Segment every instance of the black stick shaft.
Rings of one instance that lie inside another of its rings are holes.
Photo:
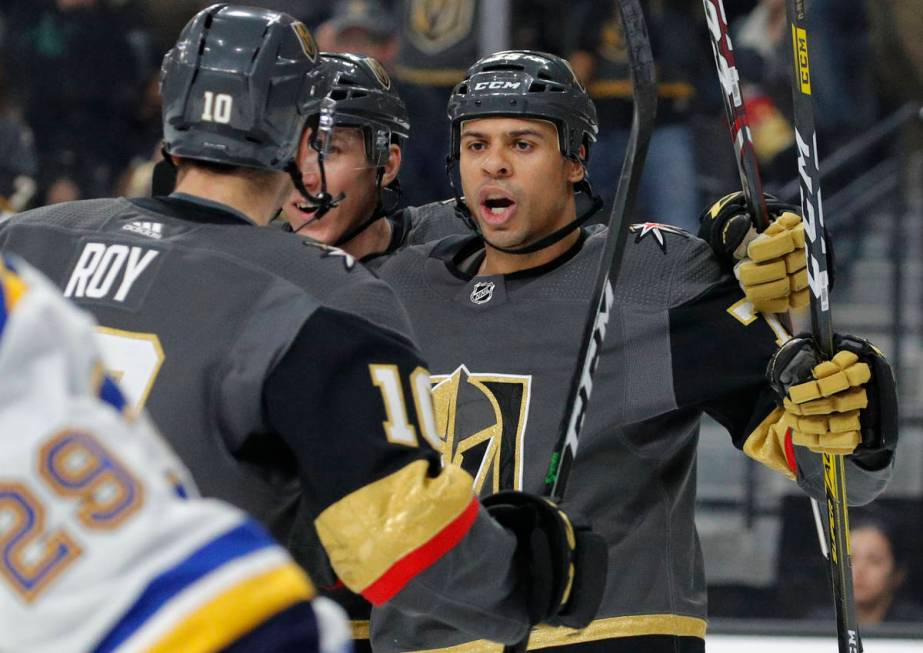
[[[762,183],[747,116],[739,83],[739,76],[736,66],[733,47],[730,37],[724,7],[722,0],[703,0],[706,18],[715,62],[722,89],[722,96],[727,118],[742,188],[751,218],[758,231],[765,229],[769,225],[770,220],[763,192]]]
[[[645,20],[638,0],[620,0],[619,6],[632,75],[634,108],[631,131],[613,205],[608,222],[609,233],[597,273],[591,311],[585,323],[578,366],[572,379],[564,417],[560,426],[558,439],[546,477],[546,495],[558,501],[563,498],[569,473],[577,451],[577,443],[592,390],[592,384],[614,298],[613,289],[619,270],[627,234],[626,222],[635,200],[648,145],[653,128],[657,102],[655,70]]]
[[[562,498],[577,450],[579,436],[592,390],[592,384],[614,299],[613,288],[617,279],[627,234],[626,222],[635,200],[649,141],[653,130],[657,100],[655,69],[646,25],[639,0],[619,0],[619,7],[632,75],[634,108],[630,137],[619,179],[615,198],[608,222],[609,233],[599,265],[590,312],[584,326],[579,364],[572,379],[564,416],[560,427],[558,440],[545,478],[545,494],[559,502]],[[515,645],[504,647],[504,653],[520,653],[528,649],[528,636]]]
[[[832,319],[830,305],[826,249],[813,99],[805,0],[785,0],[791,33],[793,57],[792,88],[799,175],[805,230],[805,242],[808,265],[812,334],[822,354],[829,359],[834,353]],[[861,653],[861,649],[853,590],[849,542],[848,515],[844,460],[843,456],[824,454],[825,490],[828,520],[829,560],[836,612],[839,653]]]

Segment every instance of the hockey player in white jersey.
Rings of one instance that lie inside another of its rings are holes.
[[[131,416],[116,384],[102,372],[89,318],[63,300],[51,284],[21,260],[0,259],[0,551],[0,651],[38,653],[155,651],[192,653],[313,651],[343,653],[350,649],[343,612],[329,600],[315,598],[312,583],[281,547],[242,512],[218,501],[199,498],[183,467],[143,416]]]

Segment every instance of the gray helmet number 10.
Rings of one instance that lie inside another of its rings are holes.
[[[163,60],[161,84],[165,152],[175,156],[223,164],[264,169],[285,170],[294,164],[301,135],[308,117],[317,112],[324,94],[319,77],[319,55],[311,34],[303,24],[283,13],[248,7],[215,4],[199,12],[183,29],[177,42]]]

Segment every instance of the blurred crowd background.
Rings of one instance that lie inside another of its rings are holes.
[[[857,594],[865,621],[901,622],[923,636],[923,505],[923,338],[921,334],[923,191],[923,0],[807,0],[811,30],[811,62],[828,226],[837,243],[838,271],[835,318],[842,329],[883,342],[898,371],[904,411],[902,444],[895,482],[861,527],[862,542],[854,544]],[[160,61],[191,14],[210,3],[196,0],[0,0],[0,208],[7,212],[73,199],[150,193],[150,169],[160,156],[160,105],[158,83]],[[590,159],[590,178],[599,194],[611,201],[628,134],[632,109],[627,60],[614,0],[264,0],[244,3],[286,11],[310,26],[321,49],[372,54],[387,68],[409,107],[412,129],[400,178],[406,204],[421,204],[451,196],[443,168],[449,135],[445,109],[450,90],[478,57],[499,48],[532,48],[566,56],[598,105],[601,132]],[[700,459],[700,518],[712,590],[712,614],[718,617],[818,619],[829,628],[831,600],[807,499],[745,462],[715,427],[705,424]],[[642,183],[637,216],[696,230],[699,212],[718,197],[739,187],[701,0],[647,0],[645,4],[659,77],[658,118]],[[754,141],[767,189],[792,202],[798,197],[789,75],[791,49],[784,0],[725,0]]]

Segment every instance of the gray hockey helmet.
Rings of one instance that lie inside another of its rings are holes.
[[[371,166],[382,167],[388,162],[389,146],[393,141],[402,146],[408,137],[410,129],[409,118],[406,106],[396,91],[388,74],[376,59],[365,56],[323,52],[321,58],[324,75],[328,78],[329,97],[336,102],[333,116],[334,124],[361,128],[364,136],[367,159]]]
[[[598,130],[597,112],[593,103],[567,61],[557,56],[543,52],[524,50],[511,50],[496,53],[481,59],[469,68],[463,81],[454,87],[448,105],[448,115],[451,125],[450,159],[457,159],[459,155],[461,123],[466,120],[495,116],[521,117],[543,119],[553,122],[557,128],[562,155],[580,161],[579,147],[583,145],[588,156],[591,143],[595,142]]]
[[[293,165],[306,119],[316,111],[324,89],[318,85],[319,56],[313,37],[303,24],[286,14],[262,9],[225,4],[215,4],[197,13],[184,27],[176,44],[163,59],[161,83],[163,110],[164,150],[171,155],[231,165],[265,169],[284,170]]]

